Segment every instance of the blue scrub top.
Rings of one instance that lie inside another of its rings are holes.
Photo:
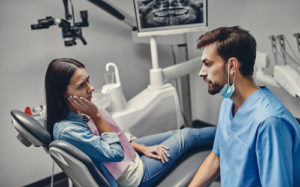
[[[300,126],[296,120],[277,97],[276,98],[268,88],[262,87],[252,94],[240,107],[234,117],[232,116],[233,106],[233,102],[229,99],[224,99],[221,106],[216,134],[214,143],[213,152],[220,157],[221,187],[271,186],[274,187],[278,186],[285,187],[291,186],[300,187]]]

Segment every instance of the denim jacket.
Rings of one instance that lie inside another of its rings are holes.
[[[60,121],[55,124],[53,130],[53,136],[55,140],[62,140],[67,142],[75,146],[88,155],[93,161],[97,167],[102,173],[109,182],[111,186],[117,186],[116,182],[112,176],[103,165],[102,162],[118,162],[123,160],[124,156],[124,152],[119,138],[117,134],[113,132],[103,133],[99,136],[96,136],[92,133],[87,125],[88,120],[86,116],[73,113],[69,112],[65,120]]]

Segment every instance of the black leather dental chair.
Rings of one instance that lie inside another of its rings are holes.
[[[82,187],[87,186],[102,186],[106,187],[111,185],[109,183],[98,169],[90,158],[83,152],[74,146],[64,141],[56,140],[51,143],[49,147],[49,151],[52,157],[69,178],[71,179],[74,185]],[[178,187],[187,186],[190,181],[196,172],[203,161],[209,153],[208,147],[202,149],[192,150],[181,158],[178,162],[179,164],[173,168],[173,170],[166,175],[163,180],[159,182],[158,187]]]
[[[40,122],[23,112],[18,110],[12,110],[11,113],[12,119],[12,123],[15,128],[18,132],[17,139],[23,144],[27,147],[33,145],[36,147],[43,147],[47,154],[50,153],[51,156],[73,183],[77,186],[108,186],[108,182],[106,180],[100,172],[95,166],[93,162],[89,162],[90,158],[84,153],[72,145],[65,142],[59,141],[54,141],[50,152],[49,146],[52,141],[51,137],[49,133],[43,126]],[[70,167],[65,167],[61,164],[62,159],[60,158],[59,153],[61,153],[62,157],[68,162]],[[53,184],[53,178],[54,166],[53,164],[52,172],[51,187]],[[85,171],[77,176],[77,172],[72,172],[80,170]],[[79,162],[73,161],[79,156]],[[74,162],[78,165],[76,166],[71,162]],[[67,155],[74,152],[74,155]],[[84,172],[87,172],[87,174],[83,175]],[[68,152],[68,150],[72,150],[72,152]],[[64,150],[66,152],[60,152]]]
[[[12,110],[11,113],[14,127],[19,133],[17,137],[24,145],[28,147],[32,145],[39,147],[43,147],[46,152],[50,154],[50,155],[57,164],[69,178],[75,186],[83,187],[90,186],[100,186],[106,187],[111,185],[101,172],[95,165],[91,159],[83,152],[74,146],[66,142],[60,140],[52,141],[51,137],[47,130],[43,127],[41,123],[23,112],[16,110]],[[184,155],[175,167],[165,176],[163,180],[159,182],[158,187],[167,187],[186,186],[192,178],[199,167],[210,151],[212,147],[208,147],[201,149],[193,150]]]

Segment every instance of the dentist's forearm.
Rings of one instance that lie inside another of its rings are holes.
[[[218,176],[219,173],[220,163],[219,157],[212,152],[211,152],[204,161],[198,170],[196,174],[192,180],[189,185],[189,187],[201,187],[208,186],[212,181],[214,179]]]

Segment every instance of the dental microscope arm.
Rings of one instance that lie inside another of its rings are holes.
[[[131,16],[119,8],[108,0],[87,0],[92,3],[98,7],[104,10],[116,18],[120,20],[125,22],[127,24],[134,30],[136,29],[136,26],[135,19]]]

